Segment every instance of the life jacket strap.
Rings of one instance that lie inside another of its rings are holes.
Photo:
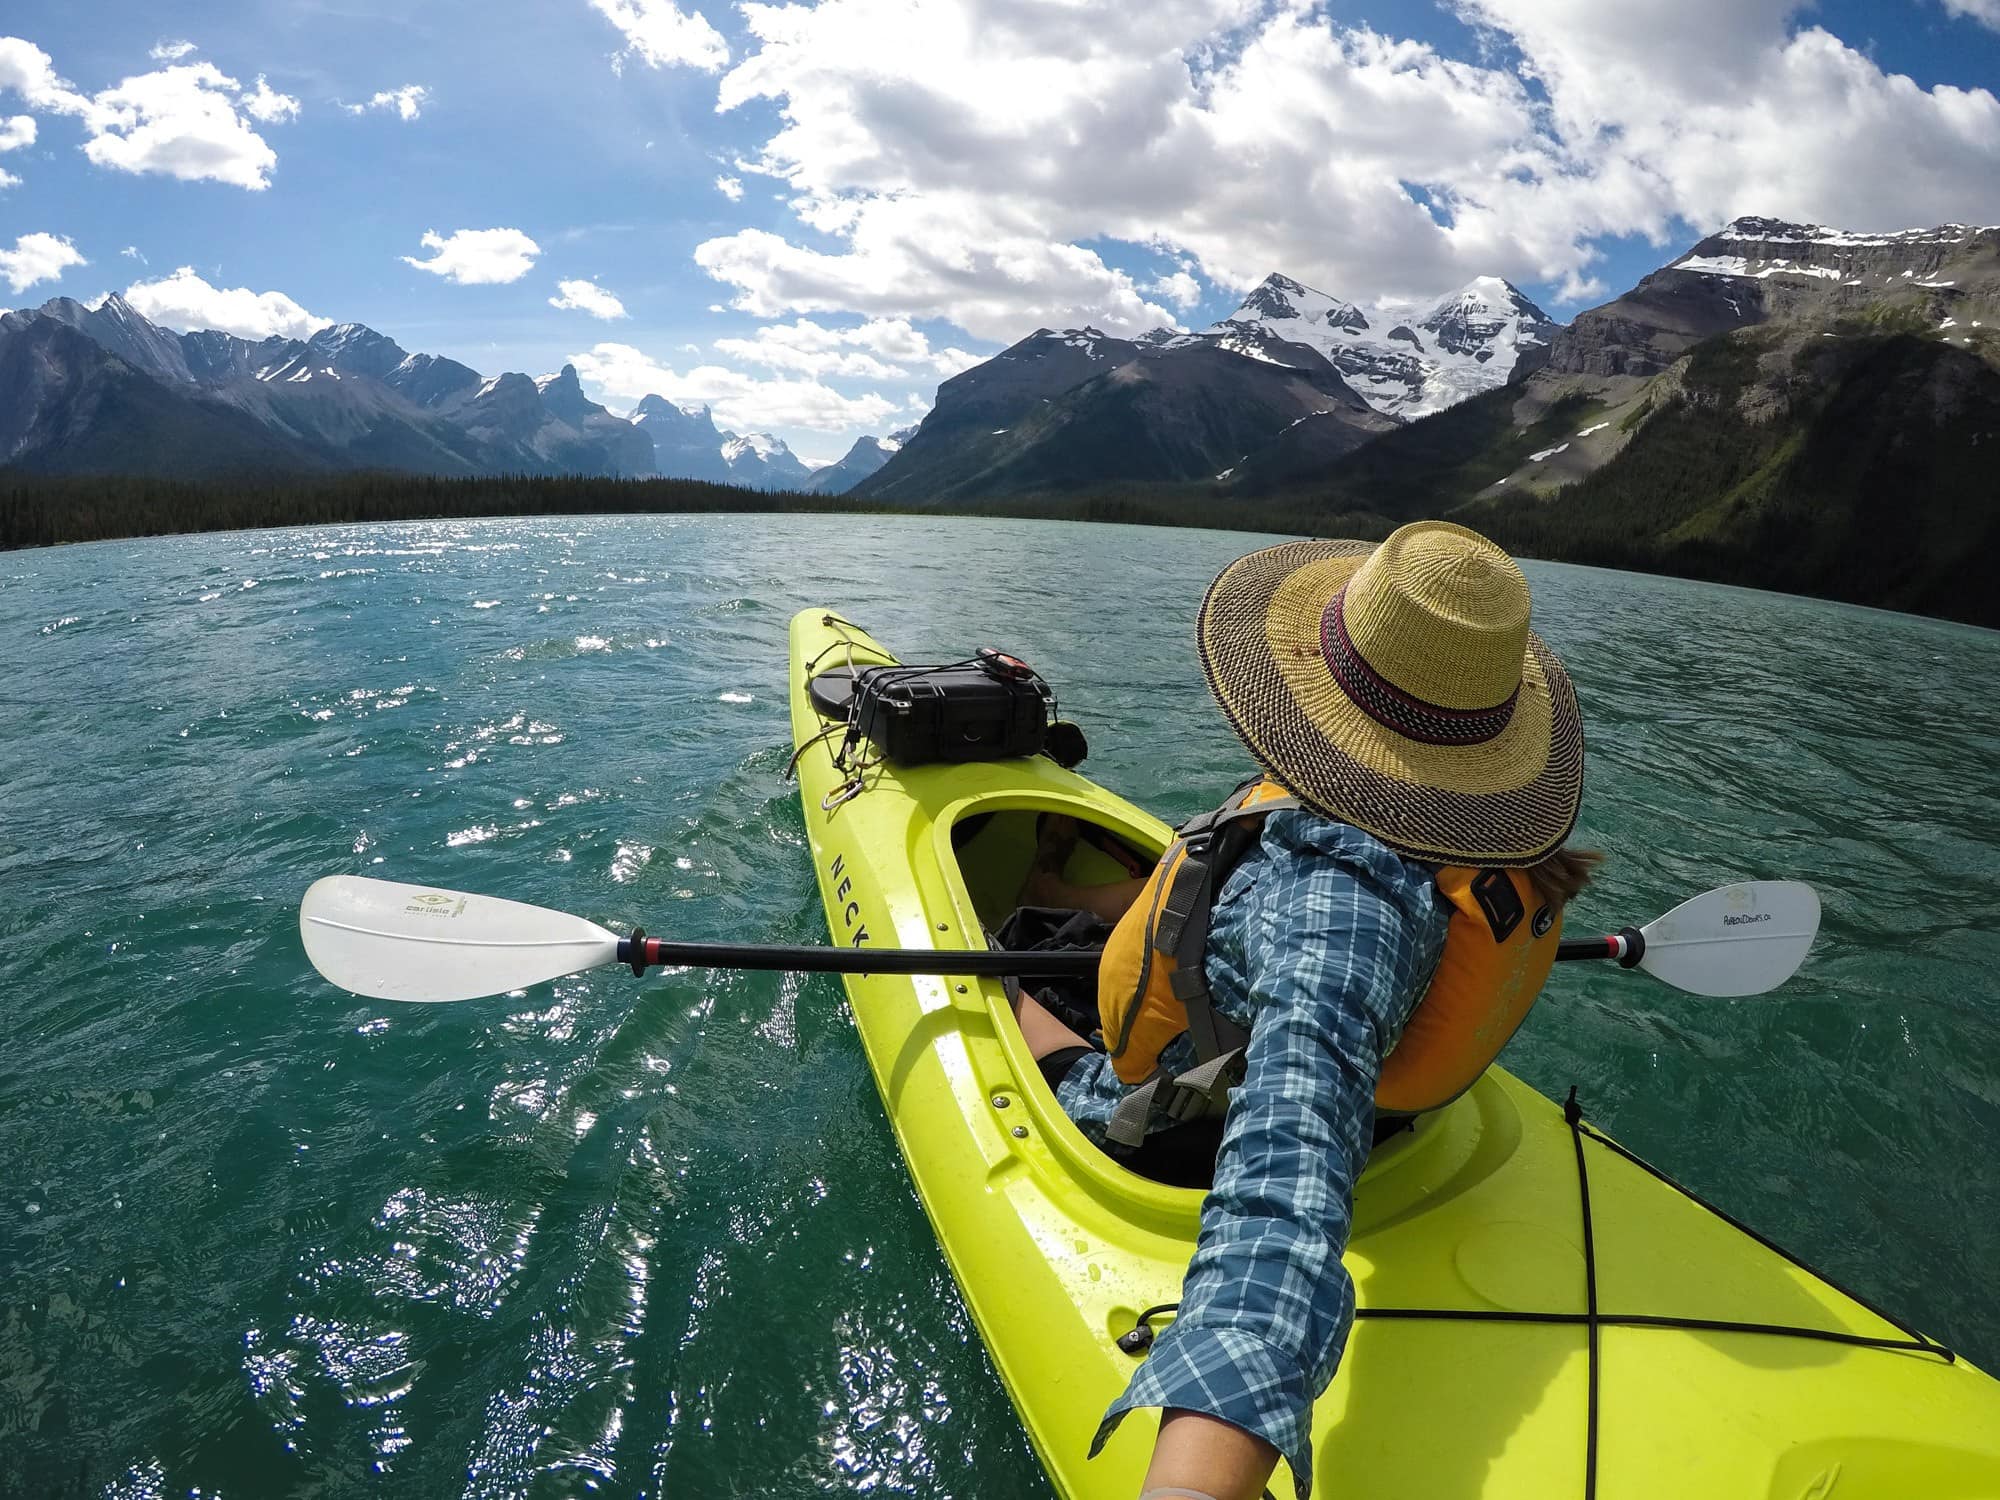
[[[1247,785],[1215,812],[1197,820],[1207,825],[1199,846],[1191,846],[1175,875],[1173,886],[1153,931],[1152,945],[1156,951],[1173,959],[1175,967],[1170,980],[1171,993],[1185,1008],[1197,1058],[1203,1065],[1247,1045],[1248,1033],[1214,1010],[1205,976],[1206,947],[1219,886],[1247,852],[1268,813],[1300,805],[1295,797],[1272,798],[1246,805]]]
[[[1242,1081],[1246,1066],[1245,1050],[1237,1047],[1174,1077],[1166,1105],[1167,1113],[1178,1122],[1217,1117],[1226,1112],[1230,1091]]]
[[[1167,1081],[1163,1070],[1157,1070],[1148,1079],[1124,1093],[1107,1124],[1106,1130],[1107,1140],[1112,1146],[1134,1150],[1144,1142],[1150,1117],[1153,1099],[1160,1086]]]
[[[1107,1124],[1107,1141],[1118,1148],[1135,1149],[1144,1142],[1156,1100],[1165,1114],[1177,1124],[1222,1117],[1226,1112],[1231,1091],[1243,1080],[1246,1063],[1244,1047],[1237,1046],[1170,1079],[1162,1068],[1122,1097]]]
[[[1178,959],[1190,920],[1208,907],[1215,867],[1209,843],[1187,842],[1185,856],[1176,867],[1165,899],[1161,905],[1153,931],[1152,946],[1157,952]]]

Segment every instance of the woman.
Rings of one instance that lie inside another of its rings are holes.
[[[1502,550],[1465,528],[1431,521],[1403,527],[1382,543],[1294,542],[1255,553],[1228,567],[1208,590],[1197,623],[1198,649],[1212,693],[1273,784],[1257,795],[1290,793],[1255,815],[1234,868],[1216,871],[1201,967],[1212,1009],[1248,1037],[1178,1314],[1103,1420],[1097,1447],[1132,1408],[1161,1407],[1162,1421],[1143,1495],[1148,1500],[1255,1500],[1282,1455],[1304,1500],[1311,1486],[1310,1413],[1336,1369],[1353,1318],[1354,1288],[1340,1261],[1350,1231],[1352,1190],[1371,1147],[1378,1079],[1450,943],[1463,954],[1453,903],[1475,910],[1452,873],[1523,870],[1527,880],[1488,876],[1487,891],[1515,911],[1486,913],[1495,938],[1543,939],[1598,857],[1563,850],[1580,802],[1584,745],[1574,692],[1558,659],[1530,630],[1527,581]],[[1019,1007],[1024,1031],[1067,1112],[1096,1140],[1133,1125],[1131,1060],[1093,1049],[1029,997]],[[1054,829],[1030,898],[1118,915],[1143,883],[1089,889],[1061,882],[1062,830]],[[1186,1033],[1157,1048],[1158,1078],[1182,1072],[1197,1056]],[[1148,1133],[1173,1127],[1165,1089],[1139,1111]],[[1158,920],[1139,902],[1120,925]],[[1116,1054],[1132,1026],[1106,1027]]]

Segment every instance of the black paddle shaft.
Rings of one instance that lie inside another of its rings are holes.
[[[617,958],[641,975],[650,966],[712,968],[811,973],[898,974],[985,977],[1092,977],[1096,973],[1101,949],[1042,951],[844,948],[819,945],[791,946],[679,942],[647,938],[641,928],[620,943]],[[1561,942],[1557,956],[1561,960],[1620,958],[1617,938],[1594,938]]]
[[[652,965],[790,972],[874,974],[912,974],[981,977],[1092,977],[1097,972],[1099,949],[1047,951],[840,948],[827,946],[742,945],[667,941],[647,938],[640,929],[620,943],[617,957],[639,974]]]

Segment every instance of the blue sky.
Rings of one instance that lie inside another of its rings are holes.
[[[939,379],[1039,326],[1093,322],[1114,332],[1214,320],[1272,268],[1352,300],[1436,298],[1480,273],[1507,275],[1559,317],[1614,295],[1736,213],[1763,212],[1865,229],[2000,216],[2000,0],[1469,0],[1348,5],[1286,0],[827,0],[796,6],[642,0],[272,0],[194,4],[14,0],[0,25],[1,302],[125,290],[160,320],[254,334],[351,319],[490,373],[578,364],[592,392],[622,410],[648,391],[714,404],[725,427],[774,431],[816,461],[920,416]]]

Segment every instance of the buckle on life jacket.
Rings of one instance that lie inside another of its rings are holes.
[[[1114,1148],[1135,1149],[1144,1142],[1156,1100],[1165,1116],[1179,1124],[1224,1116],[1231,1091],[1242,1082],[1246,1068],[1245,1048],[1238,1046],[1169,1079],[1163,1068],[1122,1097],[1107,1125],[1107,1140]]]

